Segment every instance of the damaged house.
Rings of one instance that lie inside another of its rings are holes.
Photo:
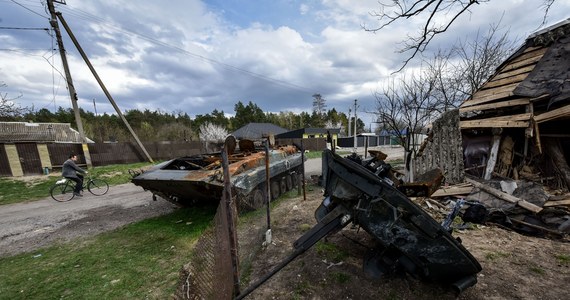
[[[553,234],[559,237],[570,233],[570,193],[570,138],[570,18],[555,25],[530,35],[519,49],[500,65],[492,77],[456,110],[448,112],[433,124],[433,129],[427,141],[422,147],[415,163],[415,172],[419,174],[435,167],[442,169],[445,175],[447,185],[430,196],[435,199],[463,199],[468,202],[483,204],[489,211],[487,219],[517,230],[533,234]]]
[[[566,21],[532,34],[518,50],[498,68],[496,73],[469,99],[460,106],[460,125],[463,141],[466,172],[489,180],[493,176],[538,181],[553,188],[569,190],[570,184],[570,169],[567,162],[570,157],[570,97],[570,19]]]

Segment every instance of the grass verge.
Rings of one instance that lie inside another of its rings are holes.
[[[181,209],[169,215],[146,220],[126,226],[120,229],[90,238],[80,239],[73,242],[58,245],[10,257],[0,258],[0,299],[56,299],[60,298],[81,299],[164,299],[171,298],[176,288],[180,267],[190,260],[194,243],[211,222],[216,209],[192,208],[194,209]]]
[[[0,178],[0,205],[38,200],[49,196],[49,191],[51,187],[61,176],[54,174],[48,176],[37,176],[17,178]],[[131,164],[127,164],[103,166],[90,169],[89,171],[93,176],[102,178],[111,185],[116,185],[130,182],[131,177],[128,171],[129,169],[138,170],[151,164],[149,163],[135,163]]]

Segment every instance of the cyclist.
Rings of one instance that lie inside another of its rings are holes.
[[[77,196],[82,197],[81,192],[83,184],[83,178],[82,174],[87,174],[88,172],[77,166],[75,162],[77,161],[77,155],[73,153],[69,155],[69,159],[64,162],[62,169],[62,176],[68,179],[75,181],[76,185],[74,191],[74,195]]]

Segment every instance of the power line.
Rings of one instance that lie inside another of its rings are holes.
[[[15,4],[20,6],[25,9],[41,17],[49,20],[49,18],[48,17],[37,12],[16,1],[15,0],[11,0],[11,2],[15,3]]]
[[[50,29],[48,28],[30,27],[6,27],[0,26],[0,29],[15,30],[42,30],[47,31]]]

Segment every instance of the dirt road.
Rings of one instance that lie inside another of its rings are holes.
[[[129,183],[111,187],[108,193],[103,196],[95,196],[86,192],[83,198],[75,198],[68,202],[61,203],[48,198],[37,201],[0,206],[0,256],[13,255],[18,253],[34,251],[39,248],[47,246],[59,241],[68,241],[78,237],[89,236],[114,229],[140,220],[169,213],[175,210],[176,206],[160,198],[156,201],[152,201],[152,194],[143,190],[142,188]],[[306,178],[321,174],[321,158],[307,160],[305,164]],[[397,159],[404,155],[400,147],[376,147],[387,154],[389,158]],[[364,148],[358,148],[360,154],[364,154]]]
[[[152,201],[152,194],[130,183],[111,187],[107,194],[103,196],[95,196],[86,191],[84,198],[77,197],[70,201],[61,203],[49,198],[37,201],[0,206],[0,256],[11,255],[31,251],[51,244],[58,241],[67,241],[77,237],[93,235],[144,219],[169,213],[177,207],[164,200]]]

